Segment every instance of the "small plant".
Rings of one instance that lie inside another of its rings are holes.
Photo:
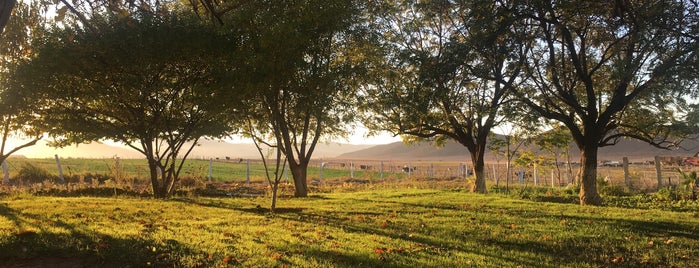
[[[681,199],[681,195],[677,190],[676,188],[670,186],[668,187],[664,187],[658,190],[654,195],[654,199],[657,201],[676,201]]]
[[[685,173],[683,170],[678,168],[678,172],[679,172],[682,178],[682,180],[681,185],[684,186],[684,189],[689,192],[690,198],[692,200],[696,200],[696,194],[695,190],[698,180],[696,171],[693,171],[689,173]]]

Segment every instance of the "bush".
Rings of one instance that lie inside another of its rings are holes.
[[[681,199],[682,197],[681,193],[680,193],[673,187],[664,187],[660,189],[653,195],[655,201],[676,201]]]
[[[51,174],[47,169],[33,164],[29,162],[25,162],[20,169],[18,173],[17,177],[23,181],[33,184],[34,183],[39,183],[43,182],[47,180],[57,182],[59,177]]]
[[[624,187],[620,186],[616,186],[612,185],[613,186],[607,186],[599,187],[599,192],[601,195],[610,196],[627,196],[631,195]]]

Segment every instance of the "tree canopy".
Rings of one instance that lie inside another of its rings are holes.
[[[523,34],[524,25],[518,25],[511,3],[494,4],[489,1],[474,1],[454,3],[441,1],[418,3],[410,1],[387,1],[386,6],[388,10],[380,21],[383,25],[384,44],[387,52],[385,64],[379,67],[376,82],[366,87],[365,101],[368,112],[366,125],[412,139],[430,139],[441,145],[447,139],[454,140],[465,146],[470,153],[475,170],[476,180],[475,191],[485,192],[484,158],[487,140],[493,128],[505,119],[504,109],[512,109],[511,89],[517,85],[523,59],[523,52],[527,44]]]
[[[31,146],[41,139],[45,130],[40,122],[39,116],[34,112],[37,108],[36,100],[27,96],[14,82],[13,76],[23,61],[30,57],[34,41],[42,37],[45,32],[43,28],[46,21],[42,14],[43,10],[38,7],[19,2],[14,8],[13,19],[3,26],[4,30],[0,44],[0,163],[12,154],[26,147]],[[18,146],[10,148],[8,142],[11,137],[22,141]],[[15,5],[14,1],[7,1],[2,5]]]
[[[698,4],[685,1],[635,2],[625,2],[551,1],[530,3],[521,7],[525,19],[535,26],[530,33],[536,44],[527,55],[527,86],[516,88],[520,99],[541,116],[562,123],[569,129],[573,139],[581,151],[582,181],[580,196],[580,204],[601,204],[602,200],[597,192],[596,181],[597,151],[599,147],[612,145],[624,137],[642,140],[658,146],[674,146],[673,138],[680,138],[688,133],[682,133],[680,114],[685,106],[684,96],[697,89],[697,76],[691,65],[696,62],[697,50]]]
[[[251,56],[246,59],[245,76],[250,79],[244,85],[256,92],[245,113],[257,131],[271,138],[273,144],[283,152],[294,180],[296,196],[307,196],[307,180],[306,171],[316,146],[323,138],[342,137],[346,135],[349,125],[355,121],[356,92],[364,67],[364,59],[362,47],[366,45],[367,32],[363,29],[362,6],[361,1],[335,0],[331,1],[302,1],[298,2],[276,1],[263,1],[242,5],[239,10],[243,13],[235,25],[243,25],[245,38],[244,54]]]
[[[235,37],[223,35],[212,29],[182,18],[164,16],[160,17],[144,17],[138,20],[131,18],[107,18],[90,22],[96,31],[77,28],[56,29],[46,38],[43,46],[18,75],[24,90],[33,93],[33,98],[44,101],[39,111],[46,126],[50,126],[49,134],[58,145],[104,140],[122,142],[144,154],[148,160],[155,196],[166,197],[172,192],[184,160],[200,137],[224,135],[232,130],[231,117],[238,106],[229,95],[242,93],[228,83],[234,67],[227,54],[237,41]]]
[[[582,152],[580,204],[602,204],[595,185],[598,147],[613,145],[628,137],[666,148],[676,146],[681,139],[697,133],[697,105],[690,97],[699,97],[699,46],[699,4],[695,1],[526,1],[359,1],[355,0],[249,1],[106,1],[40,1],[41,6],[52,5],[58,23],[40,23],[39,16],[25,16],[25,4],[6,0],[0,8],[3,61],[1,93],[4,129],[34,137],[46,131],[58,145],[103,140],[121,141],[144,154],[148,158],[154,192],[165,197],[173,190],[181,165],[198,139],[232,134],[245,121],[247,134],[279,148],[294,178],[297,196],[307,196],[306,170],[318,141],[346,136],[362,111],[365,125],[375,132],[387,130],[408,140],[430,140],[439,145],[451,138],[468,149],[475,169],[475,191],[486,192],[483,156],[493,130],[503,122],[529,120],[544,124],[561,123]],[[558,136],[541,144],[553,150],[567,141]]]

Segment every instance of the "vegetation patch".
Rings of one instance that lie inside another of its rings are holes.
[[[47,260],[62,260],[70,264],[76,255],[85,261],[79,265],[94,265],[111,267],[176,266],[193,267],[199,266],[326,267],[434,267],[457,266],[496,267],[589,267],[612,266],[637,267],[691,267],[699,253],[699,230],[698,206],[690,206],[684,211],[606,207],[582,207],[576,204],[540,203],[499,194],[481,195],[458,190],[404,189],[377,189],[355,192],[336,192],[313,195],[307,199],[282,196],[275,214],[268,214],[266,197],[236,198],[180,197],[167,200],[127,197],[95,197],[7,196],[0,200],[0,257],[9,265],[37,264]]]

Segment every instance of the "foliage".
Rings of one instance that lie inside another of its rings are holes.
[[[527,56],[527,85],[516,89],[520,100],[542,117],[560,122],[568,128],[574,140],[582,153],[581,204],[601,204],[602,200],[597,193],[596,178],[597,151],[599,147],[616,144],[623,137],[643,140],[658,146],[672,147],[680,139],[688,134],[679,114],[687,107],[683,97],[697,90],[697,72],[688,66],[696,62],[697,39],[692,37],[698,26],[699,5],[685,1],[666,1],[653,3],[619,2],[555,1],[551,2],[538,2],[521,6],[527,20],[535,27],[530,33],[536,41]]]
[[[501,123],[511,102],[511,91],[521,70],[522,50],[526,44],[519,30],[525,28],[517,24],[509,3],[494,5],[488,1],[473,1],[453,3],[444,1],[417,3],[413,1],[385,1],[386,13],[379,21],[382,25],[381,33],[384,38],[385,60],[376,67],[375,81],[366,87],[363,103],[367,112],[365,125],[377,130],[387,131],[411,140],[429,139],[439,146],[449,139],[454,140],[466,147],[471,155],[476,177],[476,191],[485,193],[484,157],[487,139],[492,129]]]
[[[684,188],[683,190],[687,192],[689,192],[689,199],[694,200],[696,200],[696,191],[697,183],[699,183],[699,179],[697,175],[697,171],[692,171],[689,173],[684,172],[682,169],[677,169],[680,174],[682,178],[681,184]]]
[[[180,198],[168,200],[129,198],[67,198],[45,197],[3,198],[0,203],[0,258],[7,264],[29,265],[49,260],[62,260],[74,266],[204,266],[215,267],[231,265],[239,266],[360,267],[442,267],[455,266],[498,267],[535,266],[539,267],[658,266],[691,267],[699,251],[696,210],[683,212],[613,208],[609,207],[590,208],[564,204],[549,203],[544,207],[539,203],[496,196],[473,195],[458,191],[395,189],[318,195],[305,199],[288,199],[277,214],[271,215],[256,206],[267,201],[261,198]]]
[[[23,148],[34,145],[42,136],[44,130],[43,125],[39,123],[35,114],[36,104],[31,98],[27,98],[22,90],[14,86],[13,76],[18,67],[19,63],[31,56],[33,46],[37,39],[40,39],[45,32],[43,28],[47,21],[44,16],[45,10],[39,5],[32,1],[14,3],[17,1],[4,1],[1,6],[3,15],[10,15],[4,14],[6,6],[11,4],[14,8],[12,19],[1,27],[2,39],[0,39],[0,163],[14,153]],[[12,149],[8,141],[11,137],[23,141]]]
[[[233,16],[232,25],[244,27],[245,42],[243,52],[247,56],[243,76],[250,79],[243,81],[245,87],[253,89],[256,93],[244,112],[257,136],[278,146],[288,163],[288,167],[293,177],[297,196],[307,196],[307,168],[316,145],[322,139],[346,136],[348,125],[354,122],[355,115],[356,89],[364,71],[364,56],[367,36],[364,27],[362,1],[344,0],[328,1],[303,1],[299,2],[277,1],[254,1],[241,5]],[[245,133],[250,137],[254,133]]]
[[[149,168],[155,196],[165,197],[172,193],[185,159],[199,138],[206,136],[219,136],[230,131],[232,117],[237,104],[224,96],[241,95],[239,89],[227,87],[230,72],[234,65],[227,62],[228,48],[235,45],[235,37],[227,36],[185,18],[161,17],[143,17],[138,19],[95,19],[93,26],[101,32],[87,31],[78,27],[54,30],[34,58],[25,65],[19,76],[23,90],[33,92],[32,98],[42,101],[41,115],[44,124],[51,127],[49,133],[59,146],[105,139],[122,142],[143,154],[149,161]]]

